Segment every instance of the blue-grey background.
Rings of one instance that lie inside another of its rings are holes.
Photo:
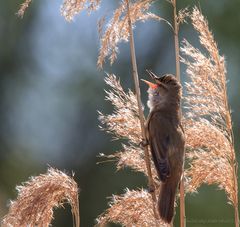
[[[81,189],[80,197],[81,227],[89,227],[94,225],[95,219],[107,206],[107,197],[115,193],[123,193],[125,188],[134,188],[146,186],[146,179],[140,174],[136,174],[128,170],[117,172],[113,163],[96,164],[98,153],[112,153],[120,148],[119,142],[112,142],[111,137],[98,129],[97,109],[107,113],[111,113],[111,106],[104,101],[104,91],[106,87],[103,81],[105,75],[104,71],[120,76],[123,86],[133,88],[129,52],[129,45],[125,43],[120,45],[120,53],[117,61],[111,68],[108,63],[104,65],[104,70],[97,70],[96,64],[99,46],[99,39],[97,29],[97,22],[104,14],[108,20],[120,1],[103,0],[100,10],[88,16],[87,12],[83,12],[71,23],[66,22],[59,12],[61,1],[34,0],[23,19],[19,19],[16,15],[20,2],[12,0],[5,1],[1,0],[0,5],[0,219],[6,214],[9,201],[16,198],[15,186],[26,180],[31,176],[44,173],[49,165],[70,172],[75,171],[75,178]],[[179,1],[179,8],[196,5],[200,5],[204,15],[206,15],[220,49],[221,54],[225,55],[227,63],[229,100],[233,113],[234,128],[237,153],[239,149],[239,93],[240,71],[239,67],[240,57],[240,16],[239,12],[240,2],[236,0],[200,1]],[[153,21],[136,24],[135,35],[136,49],[140,78],[147,77],[144,69],[151,69],[158,74],[169,73],[175,73],[175,61],[173,43],[173,35],[170,28],[166,24]],[[233,209],[227,202],[226,195],[214,186],[202,186],[198,194],[186,197],[186,204],[187,226],[193,227],[212,226],[224,227],[233,225]],[[72,226],[70,207],[65,209],[57,210],[53,226]],[[170,21],[172,17],[172,7],[166,2],[157,1],[152,10]],[[190,24],[181,26],[180,39],[186,38],[198,46],[196,35]],[[146,103],[145,86],[141,86],[143,102]],[[185,78],[184,66],[182,66],[182,77]]]

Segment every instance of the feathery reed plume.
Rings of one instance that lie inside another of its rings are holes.
[[[125,167],[129,167],[135,170],[143,173],[147,176],[147,171],[144,162],[144,151],[139,145],[141,141],[141,130],[139,120],[139,116],[136,97],[131,90],[125,92],[122,87],[119,80],[117,79],[115,75],[109,75],[108,73],[105,79],[106,84],[110,86],[110,90],[106,91],[106,97],[105,99],[111,103],[114,109],[113,114],[105,115],[99,111],[99,119],[103,126],[99,128],[105,131],[114,135],[114,139],[125,139],[127,142],[127,144],[122,144],[123,150],[116,153],[106,157],[112,158],[116,158],[117,162],[117,166],[118,170]],[[157,176],[155,170],[151,170],[155,173],[154,176],[157,180]]]
[[[117,80],[116,76],[107,74],[107,76],[105,79],[106,84],[110,86],[112,90],[106,91],[106,100],[111,102],[111,103],[114,108],[113,114],[109,115],[103,115],[100,111],[99,114],[100,114],[99,118],[102,124],[106,125],[106,131],[114,134],[118,138],[128,139],[130,143],[134,144],[138,144],[142,141],[140,136],[141,132],[139,121],[137,102],[136,97],[130,89],[127,94],[123,89],[121,85],[119,80]]]
[[[123,144],[123,150],[116,153],[115,156],[117,159],[118,160],[117,165],[117,169],[119,170],[124,168],[125,167],[130,167],[134,170],[138,172],[141,172],[145,174],[145,176],[148,176],[147,171],[146,165],[144,162],[144,152],[142,148],[131,145],[127,146],[128,145]],[[156,170],[157,169],[153,168],[152,169],[153,176],[155,180],[155,184],[157,184],[158,180]],[[153,165],[153,163],[150,164]]]
[[[83,10],[87,10],[89,12],[97,10],[101,2],[101,0],[64,0],[62,5],[61,8],[61,13],[65,18],[67,21],[71,21],[75,15],[79,13]]]
[[[26,10],[29,6],[29,4],[33,1],[31,0],[24,0],[26,1],[22,3],[17,13],[18,16],[22,18],[23,18],[24,15]]]
[[[110,203],[110,208],[105,211],[102,215],[98,217],[97,222],[97,226],[105,226],[108,222],[119,223],[124,226],[129,227],[135,226],[142,227],[149,227],[156,226],[156,222],[154,214],[152,208],[152,200],[151,196],[147,191],[143,190],[137,190],[139,191],[131,190],[131,191],[127,189],[125,194],[120,196],[113,195],[112,200]],[[157,220],[157,226],[165,227],[170,226],[159,220]]]
[[[97,10],[100,4],[101,0],[64,0],[60,10],[62,15],[64,16],[67,21],[69,21],[73,20],[74,16],[79,13],[83,10],[88,10],[89,14],[92,10],[93,11]],[[25,0],[25,2],[21,4],[20,8],[17,13],[18,16],[22,18],[24,15],[26,10],[29,6],[29,4],[33,1],[31,0]]]
[[[205,49],[206,53],[203,53],[185,40],[181,49],[186,58],[181,60],[187,65],[187,73],[192,81],[186,84],[188,95],[186,98],[186,105],[189,111],[185,120],[187,143],[188,148],[187,157],[190,161],[190,168],[186,171],[190,181],[189,180],[188,191],[195,191],[202,183],[211,184],[217,184],[220,188],[225,190],[230,202],[234,207],[235,211],[235,220],[236,226],[239,226],[238,209],[238,201],[237,168],[237,164],[235,155],[231,117],[230,110],[228,104],[226,85],[226,71],[223,57],[219,53],[217,45],[212,34],[209,30],[207,21],[200,12],[198,8],[194,8],[191,17],[192,23],[199,36],[200,43]]]
[[[128,21],[127,6],[125,1],[123,0],[120,4],[119,8],[116,9],[114,13],[112,18],[108,24],[105,32],[101,38],[100,49],[97,65],[101,68],[106,57],[109,56],[110,63],[113,64],[117,57],[118,50],[117,46],[119,42],[124,41],[128,41],[129,35],[129,28]],[[141,1],[136,1],[130,5],[130,13],[131,21],[133,25],[138,21],[144,21],[149,19],[164,20],[156,15],[152,13],[148,12],[150,7],[154,0],[139,0]]]
[[[80,226],[79,208],[78,195],[78,188],[77,184],[73,179],[57,169],[49,168],[46,174],[42,174],[38,176],[32,178],[21,186],[17,186],[18,195],[17,200],[12,202],[8,214],[4,218],[2,222],[3,226],[9,227],[10,226],[20,227],[21,226],[49,226],[53,217],[53,210],[54,208],[63,206],[64,203],[68,203],[71,205],[74,224],[76,227]]]

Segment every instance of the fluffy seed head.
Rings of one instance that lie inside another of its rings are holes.
[[[45,227],[49,226],[53,218],[53,209],[58,207],[62,207],[64,203],[68,203],[71,205],[74,223],[76,227],[80,226],[79,208],[78,195],[78,188],[77,184],[73,179],[62,172],[53,168],[49,168],[46,174],[42,174],[36,177],[33,177],[28,181],[17,187],[18,195],[17,199],[15,201],[11,202],[8,214],[4,218],[2,222],[2,227],[17,227],[26,226],[33,227],[37,226],[41,227]]]

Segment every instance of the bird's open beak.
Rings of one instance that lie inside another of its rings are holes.
[[[148,74],[149,74],[151,78],[155,80],[159,78],[151,71],[150,70],[146,70]]]
[[[150,88],[155,89],[159,86],[158,85],[143,79],[141,79],[142,81],[149,85]]]
[[[148,74],[149,74],[151,78],[157,82],[157,86],[165,88],[167,91],[167,89],[166,85],[159,81],[159,77],[151,71],[150,70],[146,70]]]

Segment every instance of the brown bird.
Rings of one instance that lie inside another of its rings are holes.
[[[181,85],[173,75],[165,75],[159,78],[151,72],[148,71],[155,82],[155,84],[145,80],[142,80],[149,85],[148,94],[149,94],[148,107],[151,109],[146,123],[146,134],[147,142],[150,146],[152,156],[161,184],[161,188],[158,202],[159,214],[162,220],[167,223],[171,223],[174,215],[174,205],[176,194],[182,174],[184,159],[184,150],[185,138],[183,129],[181,125],[180,116]]]

